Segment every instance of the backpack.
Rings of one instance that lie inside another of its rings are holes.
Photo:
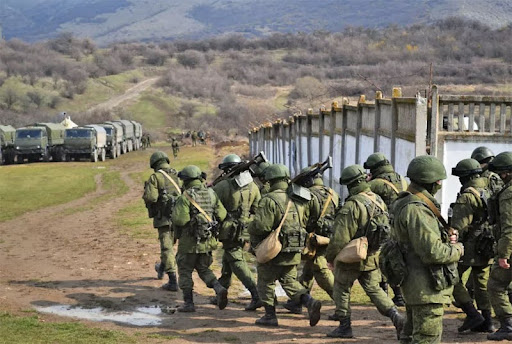
[[[381,272],[387,279],[388,283],[394,286],[400,286],[408,275],[408,271],[404,256],[405,256],[405,251],[395,239],[391,237],[382,245],[379,257],[379,265]]]
[[[362,192],[347,199],[347,201],[357,199],[358,203],[362,203],[368,212],[370,218],[362,236],[366,236],[368,240],[368,250],[369,254],[377,252],[380,248],[382,244],[388,240],[390,231],[389,220],[389,215],[381,198],[376,194],[372,192]]]
[[[214,199],[212,196],[213,190],[205,188],[197,189],[193,188],[184,192],[184,196],[189,200],[192,205],[190,208],[190,227],[195,238],[199,241],[204,241],[212,237],[216,239],[218,236],[218,221],[215,220],[214,213],[215,209],[213,203]]]
[[[330,238],[333,234],[332,228],[334,224],[335,212],[333,211],[328,211],[330,204],[335,210],[337,207],[337,199],[335,199],[334,191],[330,188],[326,188],[318,189],[313,188],[309,190],[316,196],[318,200],[323,201],[321,209],[321,213],[319,217],[314,225],[316,234]]]

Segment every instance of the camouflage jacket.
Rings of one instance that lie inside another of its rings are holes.
[[[226,216],[226,210],[213,189],[207,188],[202,181],[196,179],[184,185],[183,195],[179,196],[172,214],[172,221],[179,238],[178,251],[181,253],[205,253],[210,252],[217,248],[217,238],[213,236],[201,241],[196,238],[195,232],[196,228],[192,225],[194,217],[198,212],[197,208],[186,198],[185,193],[199,204],[208,214],[211,217],[218,221],[223,221]]]
[[[169,217],[161,211],[164,206],[162,203],[162,193],[165,192],[173,197],[177,197],[179,194],[172,182],[171,182],[161,173],[157,171],[161,169],[165,171],[176,183],[179,187],[180,182],[174,169],[170,168],[168,163],[158,164],[154,172],[148,179],[143,198],[148,202],[154,203],[154,205],[157,210],[157,215],[153,217],[153,224],[154,228],[157,228],[171,225],[171,221]]]
[[[487,186],[492,193],[493,195],[497,193],[501,190],[504,185],[504,183],[502,180],[499,175],[486,169],[481,175],[481,177],[485,178],[487,180],[488,184]]]
[[[383,208],[387,209],[381,198],[370,190],[367,183],[364,183],[350,190],[351,195],[347,199],[342,207],[338,209],[335,219],[333,231],[334,231],[333,237],[327,247],[326,254],[326,258],[328,262],[333,263],[338,253],[352,240],[365,235],[368,228],[371,217],[366,204],[369,200],[363,193],[372,196],[376,196],[376,200],[380,203]],[[367,258],[361,262],[349,264],[340,262],[336,262],[335,268],[338,273],[343,273],[344,270],[349,270],[370,271],[378,268],[378,251],[372,253],[368,252]],[[384,222],[388,222],[387,213],[384,220]]]
[[[487,186],[487,179],[483,178],[479,178],[471,180],[461,187],[461,191],[456,201],[452,206],[452,210],[453,214],[450,223],[451,226],[459,231],[460,235],[459,241],[464,244],[464,255],[461,261],[464,265],[477,266],[483,266],[488,265],[491,261],[482,257],[477,254],[476,242],[476,238],[481,234],[484,229],[490,229],[487,220],[487,213],[486,206],[480,196],[476,196],[475,192],[479,194],[483,193],[490,197],[490,192]],[[484,228],[486,226],[489,228]]]
[[[383,200],[388,207],[390,206],[392,202],[398,198],[399,192],[406,191],[407,185],[405,178],[394,171],[392,165],[384,165],[386,166],[379,167],[375,173],[375,175],[372,175],[372,180],[369,182],[371,191],[379,195]],[[388,183],[388,182],[394,185],[396,192]]]
[[[271,233],[275,229],[279,226],[290,198],[287,194],[288,183],[281,181],[272,185],[269,192],[262,197],[255,212],[254,219],[249,225],[248,230],[250,237],[251,246],[255,247]],[[281,265],[285,266],[290,265],[298,265],[301,260],[301,252],[304,246],[307,232],[305,230],[309,215],[309,208],[307,202],[293,201],[281,231],[280,240],[283,245],[281,252],[267,264]]]
[[[223,248],[227,249],[235,247],[242,247],[248,239],[247,226],[252,219],[251,214],[253,215],[261,198],[260,192],[254,181],[241,188],[237,185],[233,178],[227,180],[223,180],[213,187],[214,190],[227,211],[227,218],[222,222],[219,235],[219,239],[223,244]]]
[[[497,245],[497,257],[500,258],[510,259],[512,254],[512,181],[509,181],[501,190],[498,195],[499,212],[497,236],[496,235]]]
[[[444,229],[436,216],[420,198],[408,192],[402,192],[394,203],[391,210],[392,222],[392,234],[405,249],[405,260],[408,270],[408,274],[401,287],[407,305],[436,304],[449,304],[453,289],[453,285],[437,291],[432,278],[431,268],[451,263],[456,268],[455,264],[461,257],[461,245],[453,245],[449,243],[448,237],[443,236]],[[418,185],[414,184],[414,188],[423,194],[439,208],[439,204],[431,194]]]

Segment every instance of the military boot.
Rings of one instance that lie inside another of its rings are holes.
[[[178,291],[178,287],[176,275],[174,272],[169,272],[168,275],[169,279],[168,283],[165,284],[161,287],[165,290],[171,291],[175,292]]]
[[[351,322],[349,317],[345,317],[340,319],[340,324],[336,329],[331,332],[327,334],[327,337],[340,338],[353,338],[353,335],[351,326]]]
[[[255,324],[265,326],[278,326],[278,321],[276,315],[275,306],[265,305],[264,304],[265,312],[264,316],[259,319],[256,320]]]
[[[290,312],[294,314],[302,314],[303,309],[302,308],[302,304],[299,302],[295,302],[291,299],[287,299],[289,300],[282,306]]]
[[[491,333],[495,331],[495,329],[493,323],[491,312],[490,310],[482,310],[482,315],[485,321],[479,326],[470,330],[473,332],[486,332]]]
[[[484,317],[477,310],[472,302],[468,302],[461,305],[462,310],[466,313],[466,317],[461,327],[458,328],[458,332],[463,332],[471,329],[476,328],[483,324],[485,321]]]
[[[500,318],[500,328],[495,332],[487,335],[487,339],[495,341],[508,340],[512,340],[512,318],[508,317],[510,318]]]
[[[393,307],[388,311],[387,316],[391,319],[394,326],[396,330],[397,335],[397,339],[401,340],[400,339],[400,335],[403,329],[405,322],[405,318],[398,312],[397,308]]]
[[[162,280],[164,276],[165,270],[164,272],[165,266],[163,264],[156,262],[154,267],[156,272],[157,272],[157,279]]]
[[[320,319],[320,312],[322,305],[320,301],[313,298],[308,294],[303,294],[300,299],[302,304],[303,305],[307,307],[310,326],[315,326],[318,322]]]
[[[193,293],[191,289],[186,289],[188,290],[183,290],[183,293],[184,305],[177,308],[178,312],[195,312],[195,308],[193,300]]]
[[[393,289],[394,296],[392,299],[392,300],[397,307],[403,307],[405,306],[405,302],[400,288],[395,286],[392,286],[392,291]]]
[[[227,296],[227,289],[222,286],[217,279],[213,284],[213,288],[215,291],[217,299],[217,304],[218,308],[222,310],[223,309],[227,306],[228,301]]]
[[[332,313],[334,314],[328,316],[328,320],[335,321],[340,321],[341,319],[342,318],[335,313]]]
[[[251,300],[250,304],[245,307],[245,310],[248,311],[254,311],[259,308],[263,306],[263,304],[260,298],[257,290],[255,286],[253,288],[252,286],[249,290],[251,294]]]

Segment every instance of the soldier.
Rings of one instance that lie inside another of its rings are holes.
[[[261,163],[257,165],[252,165],[255,167],[251,167],[252,175],[259,181],[258,185],[260,192],[261,196],[269,192],[270,186],[268,181],[266,181],[264,177],[265,169],[270,166],[270,163],[266,162],[261,162]]]
[[[487,336],[488,340],[512,340],[512,306],[508,296],[508,290],[509,286],[512,281],[512,276],[510,268],[510,258],[512,254],[512,152],[502,152],[495,157],[489,164],[489,169],[498,174],[505,184],[503,188],[494,196],[495,201],[489,202],[490,221],[496,224],[497,255],[492,266],[488,286],[490,300],[496,315],[500,322],[500,327],[498,331]]]
[[[354,281],[358,280],[364,290],[381,314],[390,318],[399,334],[403,326],[404,319],[397,309],[394,303],[379,285],[382,279],[378,264],[378,257],[381,239],[385,235],[384,231],[390,226],[386,206],[380,197],[371,191],[366,180],[367,176],[363,168],[358,165],[352,165],[345,168],[341,174],[340,183],[347,186],[350,195],[346,200],[343,206],[337,211],[333,229],[334,235],[327,248],[326,258],[331,268],[334,264],[334,290],[333,295],[336,306],[335,315],[340,320],[340,325],[333,331],[327,334],[328,337],[353,338],[351,323],[350,294]],[[368,237],[368,254],[365,260],[355,263],[344,263],[340,261],[335,262],[336,255],[352,240],[363,236]]]
[[[500,177],[495,173],[489,170],[489,163],[491,163],[495,156],[493,152],[489,148],[482,146],[475,149],[471,154],[471,158],[477,160],[480,164],[483,171],[481,176],[488,179],[489,188],[493,194],[494,194],[501,190],[504,184]]]
[[[177,159],[180,148],[178,140],[174,137],[172,139],[172,145],[173,155],[175,159],[176,157]]]
[[[279,280],[288,297],[295,301],[300,302],[308,308],[310,326],[315,326],[320,318],[321,302],[313,298],[308,294],[307,289],[296,280],[297,272],[297,267],[301,260],[301,252],[303,248],[306,235],[305,229],[309,214],[307,201],[293,200],[287,193],[290,175],[287,166],[276,164],[268,167],[265,171],[265,178],[270,184],[270,192],[264,195],[259,203],[253,220],[249,225],[248,229],[252,246],[255,247],[282,223],[280,238],[283,247],[276,257],[266,263],[258,263],[257,269],[258,273],[257,280],[258,292],[265,308],[265,315],[256,321],[256,324],[267,326],[278,326],[275,308],[275,281]]]
[[[395,172],[393,167],[383,153],[374,153],[369,156],[364,164],[364,168],[370,170],[369,183],[371,191],[379,195],[389,209],[392,202],[398,198],[398,194],[403,191],[406,191],[408,184],[404,177]],[[396,306],[405,306],[405,303],[399,287],[391,285],[394,294],[393,301]],[[388,284],[384,276],[380,285],[387,294],[388,291]]]
[[[176,230],[176,235],[179,240],[177,258],[179,274],[179,286],[183,292],[184,306],[177,308],[181,312],[196,312],[193,300],[193,284],[192,274],[195,270],[208,287],[214,289],[217,297],[217,304],[219,309],[224,309],[227,304],[227,291],[219,282],[209,267],[213,263],[212,251],[217,248],[217,221],[223,221],[226,216],[226,210],[213,190],[204,185],[205,174],[196,166],[190,165],[179,172],[178,176],[183,182],[184,193],[178,197],[172,216],[172,220]]]
[[[164,152],[158,151],[151,155],[150,160],[150,166],[154,171],[146,183],[143,198],[148,209],[149,217],[153,219],[153,226],[158,229],[161,253],[160,256],[160,263],[154,264],[158,279],[162,279],[165,273],[169,276],[169,282],[162,286],[165,290],[178,291],[176,276],[176,263],[173,246],[174,246],[174,232],[172,227],[171,214],[176,197],[181,193],[176,171],[170,167],[168,157]]]
[[[459,281],[456,264],[463,254],[463,246],[457,242],[456,233],[452,231],[450,236],[446,230],[439,209],[439,205],[434,196],[441,187],[441,180],[446,179],[446,172],[442,163],[433,156],[420,156],[413,159],[408,166],[407,175],[411,181],[408,191],[400,194],[398,199],[392,204],[391,215],[393,219],[392,230],[392,235],[404,249],[404,258],[408,273],[401,286],[406,304],[407,319],[400,339],[402,343],[439,343],[442,335],[443,304],[450,304],[450,297],[453,291],[453,285]]]
[[[192,142],[192,146],[196,147],[195,146],[197,145],[197,141],[198,135],[196,131],[192,131],[191,136]]]
[[[310,214],[306,229],[309,234],[310,239],[308,241],[312,251],[309,255],[303,255],[304,264],[302,269],[302,273],[297,280],[310,292],[315,281],[332,299],[333,295],[334,275],[328,267],[325,255],[327,245],[318,245],[317,236],[323,238],[330,239],[332,234],[335,211],[339,203],[339,196],[334,190],[328,187],[324,186],[322,175],[319,173],[309,178],[304,178],[298,181],[298,184],[309,189],[312,197],[309,206],[310,210]],[[298,314],[302,313],[302,305],[298,302],[292,302],[291,300],[283,306],[291,312]],[[312,169],[309,167],[302,170],[301,174]],[[330,316],[330,320],[339,320]]]
[[[492,256],[493,239],[491,229],[487,220],[487,207],[486,200],[490,198],[491,193],[487,186],[488,180],[479,176],[482,171],[479,163],[474,159],[463,159],[452,170],[452,175],[458,176],[462,185],[461,190],[456,201],[452,206],[452,215],[450,225],[461,233],[460,241],[464,246],[465,253],[458,265],[458,272],[460,277],[467,270],[471,268],[471,276],[475,290],[475,297],[478,308],[482,313],[478,312],[474,306],[473,301],[461,280],[454,287],[453,296],[456,303],[460,305],[467,316],[463,324],[457,331],[462,332],[472,330],[486,332],[494,332],[491,314],[491,306],[487,292],[487,284]],[[489,246],[483,247],[487,242]]]
[[[223,245],[224,253],[222,259],[222,273],[219,281],[222,286],[227,289],[230,287],[233,272],[251,294],[251,303],[245,307],[245,311],[253,311],[263,306],[258,294],[257,287],[250,270],[244,257],[244,252],[243,248],[248,240],[247,227],[261,198],[259,190],[253,181],[249,171],[228,178],[221,181],[213,187],[220,200],[227,210],[227,217],[221,224],[219,239]],[[240,157],[234,154],[230,154],[224,157],[218,168],[227,173],[235,166],[241,162]]]
[[[143,134],[141,138],[142,149],[145,150],[147,146],[147,139],[146,134]]]

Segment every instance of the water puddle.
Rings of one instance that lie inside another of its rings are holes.
[[[111,321],[136,326],[159,326],[162,322],[164,314],[170,312],[167,310],[162,310],[159,306],[151,307],[140,307],[133,311],[107,311],[101,307],[91,308],[76,307],[69,305],[51,305],[53,306],[41,307],[35,307],[39,312],[72,317],[93,321]]]

